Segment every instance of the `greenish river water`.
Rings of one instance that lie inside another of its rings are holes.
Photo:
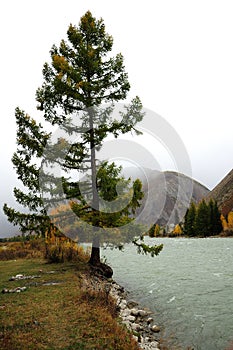
[[[113,267],[115,280],[131,292],[131,297],[152,310],[157,324],[161,326],[163,330],[160,336],[167,340],[170,349],[184,349],[193,348],[197,350],[216,350],[233,349],[230,345],[233,341],[233,238],[227,238],[187,239],[183,238],[158,238],[152,239],[146,238],[146,241],[152,244],[164,244],[163,250],[159,256],[153,258],[143,255],[138,255],[134,246],[126,245],[123,253],[116,250],[103,250],[101,255],[107,257],[107,262]]]

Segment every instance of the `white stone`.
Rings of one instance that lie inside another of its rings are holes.
[[[127,305],[126,301],[124,300],[122,300],[120,304],[119,303],[119,307],[123,310],[126,309]]]
[[[130,322],[134,322],[136,318],[134,317],[136,316],[130,315],[126,317],[126,321],[127,320]]]
[[[137,331],[138,331],[142,330],[142,326],[136,323],[132,323],[131,326],[132,330]]]
[[[136,316],[138,316],[138,312],[139,310],[135,308],[131,309],[131,315]]]
[[[149,317],[147,320],[147,324],[151,324],[153,322],[153,318]]]
[[[159,346],[158,342],[154,341],[153,341],[150,343],[151,349],[158,349],[158,344]]]
[[[144,317],[148,315],[148,312],[144,310],[138,310],[138,315],[142,317]]]
[[[120,316],[122,317],[126,317],[130,315],[131,311],[131,310],[127,308],[125,309],[120,312]]]

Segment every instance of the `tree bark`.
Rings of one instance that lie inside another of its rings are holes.
[[[111,278],[113,274],[113,271],[111,267],[103,263],[101,263],[100,258],[100,244],[99,240],[98,231],[97,234],[93,239],[91,255],[91,257],[89,261],[89,263],[92,267],[95,274],[100,275],[106,278]]]
[[[99,238],[100,237],[96,236],[93,239],[92,245],[91,256],[89,262],[92,266],[97,266],[101,264],[100,259],[100,245]]]
[[[98,234],[99,221],[98,219],[99,203],[99,199],[97,190],[96,175],[97,177],[96,160],[95,140],[94,127],[93,119],[94,117],[94,113],[92,108],[90,108],[89,113],[90,138],[91,163],[91,168],[92,190],[92,210],[97,213],[96,218],[96,219],[93,223],[93,227],[94,239],[93,237],[91,256],[89,262],[92,266],[96,266],[100,265],[100,242]]]

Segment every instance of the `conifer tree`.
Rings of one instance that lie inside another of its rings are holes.
[[[4,212],[7,216],[9,221],[15,225],[18,225],[22,233],[34,233],[44,236],[51,224],[45,208],[45,204],[43,198],[40,193],[40,165],[43,155],[43,151],[51,134],[44,132],[41,124],[36,124],[38,123],[23,111],[16,107],[15,113],[17,129],[17,138],[16,136],[17,149],[12,158],[12,162],[13,164],[19,179],[27,190],[26,193],[24,190],[17,188],[14,189],[14,194],[16,201],[26,209],[22,212],[16,210],[5,204],[3,208]]]
[[[218,208],[217,202],[211,199],[208,204],[209,210],[209,235],[215,235],[220,234],[223,228],[221,218],[221,214]]]
[[[32,139],[34,134],[34,128],[38,133],[37,146],[33,145],[34,140],[27,140],[25,152],[18,150],[18,156],[23,154],[24,158],[18,165],[17,172],[21,174],[25,168],[36,177],[31,179],[35,187],[30,209],[35,209],[41,222],[45,219],[48,226],[48,209],[52,202],[56,204],[62,198],[62,190],[68,199],[76,199],[76,203],[72,203],[72,209],[85,221],[93,227],[93,242],[90,262],[94,265],[100,264],[100,240],[99,231],[106,223],[100,213],[100,195],[109,201],[114,199],[114,186],[121,180],[116,166],[101,165],[97,158],[97,152],[101,147],[105,138],[111,133],[115,137],[130,131],[139,134],[135,126],[143,117],[141,100],[137,97],[116,117],[111,113],[114,109],[114,103],[125,99],[130,88],[127,74],[124,67],[122,54],[118,54],[114,57],[110,57],[113,41],[112,37],[106,33],[104,24],[102,19],[98,20],[88,11],[81,19],[78,27],[70,25],[67,32],[67,41],[62,40],[59,46],[54,45],[51,50],[51,63],[45,63],[43,70],[43,85],[37,90],[36,97],[39,110],[43,112],[43,116],[46,121],[61,128],[66,136],[56,139],[53,145],[48,139],[48,135],[33,121]],[[134,213],[137,207],[139,207],[142,194],[140,182],[136,181],[133,185],[133,195],[125,210],[118,212],[126,216]],[[67,173],[61,184],[54,174],[44,174],[47,164],[51,167],[58,165]],[[69,171],[75,171],[81,173],[88,174],[81,190],[79,182],[69,179]],[[134,240],[137,247],[146,253],[157,254],[162,247],[149,247]],[[13,223],[17,223],[20,213],[13,212],[5,205],[5,212]],[[32,164],[32,155],[40,157],[45,168],[40,169]],[[28,216],[24,219],[33,227],[33,217]],[[20,175],[24,185],[30,189],[31,184]],[[38,195],[39,186],[43,187],[44,196]],[[68,136],[72,135],[76,142],[71,142]],[[19,128],[19,142],[25,142],[21,137]],[[35,149],[40,146],[40,153],[36,153]],[[106,108],[102,105],[106,103],[110,103]],[[44,210],[42,202],[48,206]],[[25,196],[24,205],[28,204]],[[42,152],[42,146],[47,148]],[[105,186],[110,181],[110,187]],[[31,155],[31,144],[33,150]],[[111,226],[115,225],[113,220]],[[37,211],[41,207],[41,211]]]
[[[195,224],[195,232],[197,236],[200,236],[204,237],[209,235],[209,226],[210,222],[209,211],[208,205],[206,203],[204,199],[199,203],[197,210]]]
[[[195,202],[191,202],[191,204],[189,208],[187,209],[184,220],[184,226],[183,231],[185,235],[190,236],[195,236],[196,234],[195,228],[196,212],[196,207],[194,203]]]

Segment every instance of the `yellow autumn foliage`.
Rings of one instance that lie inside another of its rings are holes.
[[[233,211],[229,212],[227,217],[228,227],[229,229],[233,229],[233,212],[231,212]]]
[[[55,68],[59,71],[67,71],[69,69],[69,65],[67,61],[64,56],[56,55],[54,55],[53,58],[53,64]]]
[[[174,229],[173,232],[174,235],[181,235],[183,232],[179,224],[177,224]]]
[[[160,235],[160,226],[157,224],[156,224],[154,232],[154,235],[155,237]]]
[[[222,223],[223,229],[223,230],[227,230],[228,228],[228,224],[224,216],[224,214],[223,216],[222,213],[220,218]]]

